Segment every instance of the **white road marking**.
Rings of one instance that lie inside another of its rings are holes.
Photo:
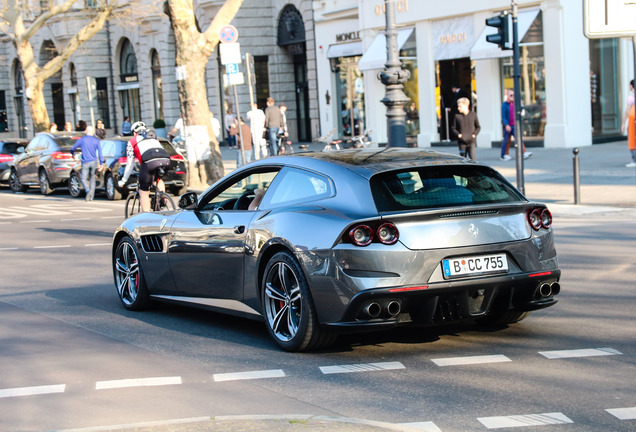
[[[395,425],[400,426],[405,426],[412,429],[421,430],[427,432],[443,432],[432,422],[414,422],[410,423],[399,423]]]
[[[86,217],[84,218],[63,218],[59,220],[62,221],[77,221],[86,220],[90,220],[90,218]]]
[[[606,409],[606,411],[621,420],[632,420],[636,419],[636,407],[627,407],[625,408]]]
[[[18,223],[24,223],[22,224],[31,223],[47,223],[51,221],[49,220],[31,220],[29,221],[21,221]]]
[[[13,223],[11,222],[0,222],[0,225],[7,224]]]
[[[115,218],[120,219],[124,219],[124,216],[122,215],[118,215],[120,216],[103,216],[100,218],[105,219],[113,219]]]
[[[72,246],[70,245],[50,245],[48,246],[35,246],[32,248],[37,249],[44,249],[61,248],[69,248]]]
[[[377,363],[358,364],[346,365],[325,366],[319,368],[323,374],[351,373],[377,371],[388,370],[405,369],[405,366],[399,362],[381,362]]]
[[[509,362],[512,360],[507,357],[503,355],[485,355],[481,356],[477,356],[457,357],[447,358],[431,359],[437,366],[447,366],[466,365],[479,364],[492,363]]]
[[[95,388],[96,390],[122,388],[135,387],[153,386],[174,385],[183,384],[180,376],[175,377],[166,377],[144,378],[128,379],[105,381],[97,381]]]
[[[12,247],[10,248],[0,248],[0,251],[13,250],[18,250],[18,248],[16,247]]]
[[[64,393],[66,386],[65,384],[60,384],[58,385],[48,385],[42,386],[24,387],[18,388],[0,389],[0,398],[34,395],[46,394],[59,393]]]
[[[573,423],[573,421],[563,414],[559,412],[553,413],[532,414],[524,415],[503,416],[487,417],[477,418],[483,425],[489,429],[505,428],[518,427],[535,426]]]
[[[604,356],[615,355],[621,355],[622,353],[614,349],[610,348],[598,348],[596,349],[587,349],[565,350],[549,351],[539,352],[539,354],[549,359],[577,358],[580,357]]]
[[[84,246],[88,247],[99,246],[111,246],[111,243],[93,243],[91,244],[85,244]]]
[[[284,371],[280,369],[274,370],[266,370],[256,371],[240,372],[232,373],[214,374],[213,377],[214,381],[218,382],[238,380],[260,379],[265,378],[276,378],[285,377]]]

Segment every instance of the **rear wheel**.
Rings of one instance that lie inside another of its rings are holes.
[[[141,212],[141,204],[139,198],[139,194],[136,192],[128,195],[125,205],[125,217],[127,218]]]
[[[42,195],[48,195],[52,193],[53,189],[50,185],[47,174],[46,173],[44,169],[40,169],[38,178],[39,178],[40,191]]]
[[[129,310],[140,310],[147,309],[150,305],[150,298],[144,278],[138,251],[130,237],[123,237],[118,244],[113,259],[114,282],[118,292],[119,297],[124,307]]]
[[[279,347],[286,351],[307,351],[320,348],[331,344],[335,339],[335,335],[325,332],[320,328],[308,285],[300,266],[294,257],[289,252],[283,251],[275,254],[267,264],[262,285],[262,307],[268,331]]]
[[[105,180],[105,189],[108,200],[118,200],[122,199],[122,194],[117,188],[114,178],[109,174],[107,174]]]
[[[173,201],[169,194],[162,192],[158,192],[155,199],[157,200],[156,205],[155,203],[154,209],[158,211],[170,210],[174,210],[175,206]]]
[[[16,193],[21,192],[23,193],[27,191],[28,187],[21,184],[19,177],[19,176],[15,170],[16,169],[12,169],[10,174],[9,181],[9,185],[12,191],[12,192]]]
[[[78,172],[72,172],[70,175],[68,184],[69,192],[72,197],[77,198],[81,196],[83,191],[83,187],[80,180]]]

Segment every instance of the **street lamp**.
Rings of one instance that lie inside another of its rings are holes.
[[[395,21],[395,0],[384,0],[386,20],[386,39],[388,59],[385,65],[385,70],[379,73],[378,77],[386,87],[385,97],[381,101],[387,108],[387,134],[388,140],[387,147],[407,147],[406,139],[405,118],[404,106],[411,100],[405,94],[403,90],[403,84],[410,78],[410,72],[402,68],[402,64],[398,57],[397,36],[397,31]]]

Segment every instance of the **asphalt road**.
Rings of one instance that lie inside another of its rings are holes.
[[[262,323],[164,304],[143,313],[126,312],[120,304],[111,278],[110,243],[113,231],[123,217],[123,202],[73,200],[62,192],[44,198],[35,191],[15,195],[4,188],[0,198],[0,431],[105,430],[181,431],[204,430],[380,430],[392,427],[403,430],[450,431],[508,430],[539,431],[636,431],[636,347],[634,339],[636,220],[633,210],[556,211],[554,226],[563,278],[559,303],[511,327],[450,327],[434,330],[413,329],[343,337],[331,349],[306,355],[280,352],[270,340]],[[351,423],[326,421],[333,418],[366,420]]]

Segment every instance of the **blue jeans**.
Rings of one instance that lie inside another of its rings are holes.
[[[97,159],[89,162],[82,162],[81,173],[81,177],[82,185],[85,191],[86,195],[86,200],[93,200],[95,190],[96,182],[96,172],[98,163]]]
[[[273,127],[268,129],[269,143],[269,148],[270,156],[276,156],[278,153],[278,140],[277,136],[279,129],[278,127]]]
[[[503,157],[506,153],[507,155],[508,145],[508,140],[512,137],[510,136],[514,136],[515,131],[515,127],[516,126],[512,125],[510,127],[510,131],[508,132],[505,127],[504,125],[503,130],[503,138],[501,146],[501,155],[499,156]]]
[[[237,145],[236,136],[234,135],[230,135],[228,130],[228,146],[230,147],[234,147]]]

